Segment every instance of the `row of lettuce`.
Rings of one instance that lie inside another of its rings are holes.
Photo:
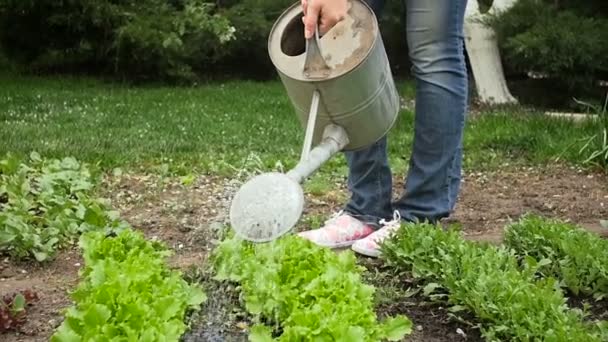
[[[382,246],[384,260],[396,270],[409,272],[413,277],[432,290],[428,295],[447,301],[453,312],[465,311],[474,315],[480,324],[483,336],[490,341],[608,341],[608,327],[607,322],[588,318],[583,310],[569,307],[566,295],[575,294],[594,297],[599,301],[608,294],[608,241],[573,224],[529,214],[505,229],[505,245],[497,246],[464,240],[456,229],[442,230],[430,225],[418,225],[413,229],[402,229]]]
[[[225,240],[218,246],[213,256],[214,271],[218,280],[238,283],[248,312],[259,323],[252,327],[250,337],[251,342],[280,341],[399,341],[412,332],[412,323],[407,317],[400,315],[379,321],[374,310],[374,287],[362,282],[363,267],[357,265],[355,255],[349,252],[337,253],[317,246],[293,234],[267,244],[253,244],[233,237]]]
[[[188,311],[197,309],[207,298],[199,286],[187,283],[179,271],[169,268],[165,260],[171,253],[162,243],[146,240],[142,233],[133,229],[112,210],[107,201],[94,197],[97,180],[88,166],[72,158],[56,159],[44,159],[33,152],[27,161],[9,155],[0,161],[0,254],[7,255],[16,260],[35,260],[42,262],[52,260],[60,249],[78,242],[82,251],[85,263],[80,272],[80,284],[70,293],[74,304],[65,311],[63,322],[51,337],[51,341],[86,341],[97,340],[101,337],[106,340],[155,341],[177,341],[186,330],[185,317]],[[19,323],[23,325],[24,311],[14,312]],[[7,322],[18,322],[7,316]]]
[[[102,231],[90,232],[82,236],[80,243],[86,265],[81,271],[81,281],[71,295],[76,304],[67,310],[64,321],[51,338],[51,342],[84,341],[98,340],[102,336],[104,340],[155,341],[177,341],[186,330],[185,315],[189,310],[198,308],[207,298],[201,287],[187,283],[178,271],[168,268],[164,260],[170,253],[161,243],[146,240],[141,233],[130,229],[126,229],[116,233],[108,234]]]

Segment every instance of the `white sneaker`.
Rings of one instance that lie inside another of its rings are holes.
[[[340,248],[350,246],[358,240],[366,237],[374,232],[374,228],[341,211],[328,220],[326,222],[324,226],[318,229],[302,232],[297,235],[306,239],[307,239],[320,246],[331,248]]]
[[[351,248],[357,253],[371,257],[379,257],[380,253],[380,244],[387,238],[401,227],[401,217],[398,211],[395,210],[393,220],[387,222],[384,219],[379,222],[383,227],[370,234],[366,237],[355,242]]]

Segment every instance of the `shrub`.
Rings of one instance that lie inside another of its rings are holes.
[[[576,88],[583,90],[592,88],[598,79],[608,75],[608,40],[604,38],[608,29],[608,18],[590,14],[605,11],[606,6],[598,2],[580,3],[570,2],[557,6],[552,2],[541,0],[520,0],[509,10],[494,16],[487,22],[495,28],[504,60],[507,67],[521,73],[532,71],[541,73],[563,85],[565,89],[572,90]]]
[[[0,45],[10,59],[32,71],[46,71],[111,73],[132,78],[193,78],[192,67],[194,63],[204,63],[215,56],[209,46],[220,45],[232,38],[233,29],[226,19],[212,12],[212,5],[201,0],[145,0],[141,1],[129,0],[108,1],[82,0],[60,2],[48,0],[33,1],[7,0],[0,7]]]
[[[194,80],[213,75],[230,75],[260,78],[274,77],[276,73],[267,53],[267,39],[272,26],[279,15],[296,0],[229,0],[211,3],[206,0],[118,0],[32,1],[6,0],[0,4],[0,50],[5,50],[7,57],[26,71],[34,72],[89,73],[100,75],[110,75],[124,79],[139,80]],[[389,2],[381,19],[381,29],[394,70],[409,70],[402,9],[400,2]]]

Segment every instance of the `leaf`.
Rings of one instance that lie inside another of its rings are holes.
[[[14,297],[12,305],[12,310],[15,314],[16,313],[23,311],[25,309],[26,301],[24,296],[20,293],[19,293]]]
[[[248,301],[246,303],[246,308],[250,313],[254,315],[261,314],[263,311],[263,306],[264,304],[258,300],[253,299],[248,297]]]
[[[364,342],[365,332],[363,328],[361,327],[350,326],[345,336],[341,336],[336,339],[336,341],[341,342]]]
[[[411,334],[412,330],[412,323],[409,319],[404,316],[399,316],[387,319],[384,324],[384,330],[386,337],[389,341],[398,341],[402,339],[407,335]]]
[[[90,207],[86,209],[84,217],[84,221],[89,224],[97,227],[101,227],[105,226],[106,222],[106,220],[104,216],[104,213],[98,208],[94,207]]]
[[[183,176],[180,180],[182,184],[186,186],[191,186],[189,185],[193,184],[196,179],[196,178],[194,175],[190,174],[189,175]]]
[[[436,290],[436,289],[441,288],[441,285],[437,283],[429,283],[424,287],[423,292],[425,296],[428,296]]]
[[[190,291],[190,295],[187,304],[189,306],[197,306],[206,301],[207,297],[203,290],[199,287],[198,286],[196,287],[192,287]]]
[[[174,317],[178,315],[180,311],[180,307],[182,303],[174,296],[163,298],[163,299],[157,302],[157,306],[159,310],[159,315],[163,321],[167,321]]]
[[[104,324],[111,316],[111,312],[105,305],[97,304],[92,304],[85,313],[83,319],[85,323],[89,328],[98,326]]]
[[[421,291],[421,288],[417,287],[413,288],[408,288],[408,290],[402,295],[406,298],[409,298],[416,295],[417,294]]]
[[[6,232],[0,231],[0,245],[5,244],[7,244],[12,241],[17,237],[17,235]]]
[[[449,311],[454,313],[459,312],[465,311],[469,309],[466,306],[462,305],[454,305],[448,308]]]
[[[261,325],[256,325],[251,328],[251,330],[249,336],[249,341],[252,342],[271,342],[273,341],[271,333],[271,331],[268,327]]]
[[[40,154],[34,151],[30,153],[30,158],[33,162],[37,163],[42,161]]]
[[[50,342],[81,342],[82,340],[80,336],[72,330],[65,324],[62,324],[55,333],[50,339]]]
[[[33,252],[36,260],[40,262],[47,260],[49,255],[48,254],[48,253],[36,251]]]

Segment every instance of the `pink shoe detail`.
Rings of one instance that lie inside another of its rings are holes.
[[[356,241],[365,237],[374,232],[374,229],[368,225],[347,214],[340,212],[326,222],[326,224],[321,228],[299,233],[298,236],[307,239],[320,246],[331,248],[338,248],[350,246]]]
[[[357,253],[371,257],[379,257],[380,253],[380,244],[387,238],[401,227],[401,217],[398,211],[395,211],[393,220],[388,222],[381,219],[380,224],[384,226],[365,238],[357,241],[352,245],[352,249]]]

